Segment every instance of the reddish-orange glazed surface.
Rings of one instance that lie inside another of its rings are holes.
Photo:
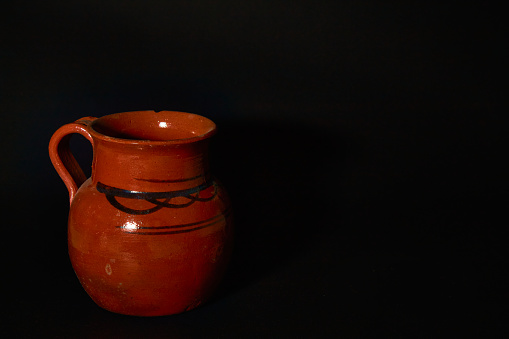
[[[71,204],[68,227],[69,253],[73,267],[84,289],[99,306],[117,313],[142,316],[169,315],[189,310],[199,305],[209,297],[224,273],[231,249],[232,237],[232,221],[230,204],[225,191],[209,172],[207,156],[208,140],[215,132],[215,124],[207,118],[194,114],[165,111],[140,111],[114,114],[100,118],[84,118],[57,129],[50,142],[49,151],[52,162],[69,190]],[[92,178],[86,179],[69,149],[68,140],[71,133],[81,133],[93,144]]]

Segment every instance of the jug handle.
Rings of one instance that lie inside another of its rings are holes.
[[[53,165],[69,191],[69,197],[71,204],[78,189],[84,182],[87,179],[83,171],[72,154],[69,145],[71,134],[76,133],[80,134],[92,143],[92,147],[94,146],[94,142],[89,130],[90,128],[90,124],[97,118],[93,117],[84,117],[72,123],[67,124],[59,128],[53,135],[50,140],[49,147],[49,155]]]

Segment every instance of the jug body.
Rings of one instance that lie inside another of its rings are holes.
[[[222,185],[210,174],[207,159],[209,137],[215,132],[215,125],[206,118],[188,113],[143,111],[114,114],[97,119],[89,118],[80,119],[65,131],[56,132],[50,143],[50,154],[55,167],[68,186],[71,204],[68,223],[68,244],[71,263],[84,289],[99,306],[116,313],[143,316],[170,315],[195,308],[210,297],[225,271],[232,247],[232,220],[230,202]],[[92,141],[94,151],[91,177],[85,180],[65,143],[67,135],[77,131]]]

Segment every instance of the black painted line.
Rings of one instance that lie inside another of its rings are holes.
[[[196,222],[184,224],[167,226],[145,226],[137,227],[133,230],[142,229],[154,229],[152,230],[161,229],[165,229],[182,228],[199,225],[205,223],[207,223],[219,218],[224,217],[222,216],[227,217],[231,212],[231,208],[228,208],[228,209],[221,213],[215,216],[208,219]],[[122,226],[114,226],[117,228],[123,229],[127,229],[126,227]]]
[[[222,218],[213,222],[197,227],[189,229],[177,230],[173,231],[151,232],[143,232],[131,231],[121,230],[125,233],[129,233],[139,235],[164,235],[177,234],[186,233],[198,230],[212,226],[223,221],[226,223],[226,215],[224,215],[224,218]]]
[[[144,215],[153,213],[163,208],[163,206],[157,205],[155,207],[143,210],[140,210],[129,208],[119,203],[113,195],[106,195],[106,197],[108,201],[113,206],[119,210],[126,213],[136,215]]]
[[[201,177],[203,177],[203,175],[199,175],[194,177],[181,179],[167,180],[153,179],[135,178],[133,179],[140,181],[155,183],[177,183],[189,181],[197,179]]]
[[[213,185],[214,181],[211,179],[200,185],[188,189],[182,190],[173,191],[165,192],[149,192],[131,191],[109,186],[99,182],[97,183],[96,187],[99,192],[108,195],[112,195],[118,197],[128,198],[133,199],[166,199],[185,196],[199,192]]]

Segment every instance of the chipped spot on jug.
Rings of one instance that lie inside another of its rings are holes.
[[[219,245],[218,245],[216,246],[215,246],[211,260],[212,263],[216,263],[219,259],[223,252],[223,246]]]
[[[109,275],[113,274],[112,273],[112,269],[110,264],[108,264],[110,263],[106,264],[105,269],[106,273]]]
[[[193,302],[186,307],[186,311],[189,311],[193,309],[199,307],[202,302],[201,300],[197,299],[196,298]]]

